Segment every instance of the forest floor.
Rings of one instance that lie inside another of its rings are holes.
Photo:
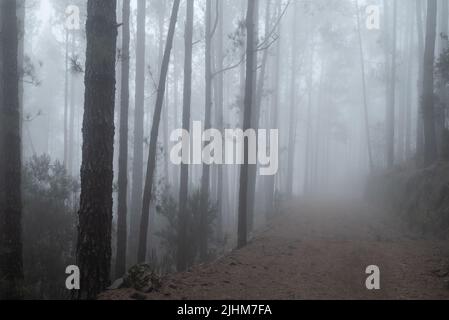
[[[144,295],[137,295],[141,299],[172,299],[203,300],[214,299],[237,300],[328,299],[449,299],[449,242],[436,239],[425,239],[409,230],[397,219],[388,214],[359,203],[339,201],[330,201],[325,203],[296,203],[271,222],[270,227],[260,233],[244,249],[235,251],[213,262],[195,267],[187,272],[170,275],[164,278],[162,287],[159,291]],[[381,289],[372,291],[366,290],[365,281],[368,276],[365,272],[369,265],[375,265],[380,268]],[[100,299],[132,299],[136,297],[136,291],[130,289],[107,291]]]

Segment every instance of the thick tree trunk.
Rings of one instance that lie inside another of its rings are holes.
[[[431,165],[437,158],[436,134],[435,130],[434,97],[434,68],[435,54],[436,32],[437,4],[437,0],[428,0],[425,47],[424,61],[423,64],[424,68],[423,75],[423,88],[422,109],[424,120],[424,162],[426,166]]]
[[[118,207],[117,230],[117,244],[116,267],[116,276],[121,277],[126,271],[127,230],[127,189],[128,181],[127,177],[128,173],[128,127],[129,95],[129,82],[130,52],[129,48],[130,42],[130,0],[123,0],[122,29],[122,44],[121,67],[121,98],[119,145],[119,164],[118,187]]]
[[[253,93],[254,69],[255,50],[254,46],[255,40],[255,28],[254,15],[256,7],[255,1],[248,1],[248,6],[246,20],[247,34],[246,67],[245,96],[244,101],[244,113],[243,130],[245,131],[251,128],[251,115],[253,104]],[[238,247],[241,248],[247,245],[247,220],[248,222],[247,211],[249,168],[248,164],[249,154],[248,140],[245,138],[244,147],[244,164],[241,165],[240,176],[239,206],[238,215]]]
[[[143,179],[143,159],[144,137],[144,115],[145,93],[145,74],[146,70],[145,55],[145,50],[146,34],[145,30],[146,20],[146,0],[137,0],[137,24],[136,47],[136,64],[135,89],[134,131],[132,185],[130,228],[129,249],[129,255],[130,263],[133,264],[136,262],[138,242],[139,227],[139,223],[142,205]]]
[[[77,299],[93,299],[110,284],[111,242],[113,165],[114,121],[115,91],[115,65],[117,28],[115,0],[89,0],[87,7],[88,16],[86,26],[86,36],[87,42],[85,76],[85,100],[83,126],[83,150],[81,170],[81,187],[77,252],[77,264],[80,269],[80,281],[81,289],[76,293]]]
[[[17,2],[13,0],[3,0],[0,5],[0,18],[1,28],[4,32],[0,32],[0,150],[8,150],[8,152],[0,152],[0,299],[20,299],[23,295],[22,289],[23,273],[22,246],[22,227],[21,222],[22,218],[21,189],[21,123],[19,93],[18,48],[18,31]]]
[[[156,164],[158,135],[164,98],[166,87],[166,81],[174,35],[177,19],[180,4],[180,0],[174,0],[167,40],[162,63],[158,88],[156,102],[150,139],[149,153],[143,198],[142,210],[140,226],[138,253],[137,258],[138,262],[145,262],[146,257],[150,207],[152,196],[153,181]]]
[[[446,86],[442,82],[438,83],[437,94],[439,98],[439,102],[434,106],[435,110],[436,137],[437,151],[439,156],[441,155],[444,143],[443,138],[444,130],[446,126],[446,116],[448,103]],[[437,37],[438,49],[437,53],[437,57],[444,53],[448,48],[448,18],[449,12],[448,10],[449,4],[447,0],[440,0],[439,4],[440,6],[438,10],[439,19]]]
[[[184,73],[183,106],[182,126],[183,130],[190,132],[191,95],[192,83],[192,62],[193,30],[194,8],[194,0],[187,0],[185,32],[184,38],[185,42]],[[184,271],[187,267],[187,251],[186,247],[187,219],[187,213],[186,209],[188,196],[188,184],[189,168],[188,164],[183,162],[181,165],[181,170],[179,196],[178,230],[177,253],[177,271]],[[185,156],[184,151],[189,155],[190,153],[186,151],[187,146],[183,146],[183,159]]]

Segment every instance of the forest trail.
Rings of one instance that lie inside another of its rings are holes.
[[[410,231],[396,219],[375,209],[351,202],[339,201],[329,201],[325,203],[300,203],[292,204],[290,209],[275,219],[267,230],[260,233],[246,248],[233,252],[214,262],[196,267],[188,272],[171,275],[165,278],[161,291],[145,295],[145,299],[186,299],[190,300],[217,299],[259,299],[264,300],[281,299],[449,299],[449,273],[444,271],[449,271],[449,242],[435,239],[424,239]],[[366,275],[365,270],[370,264],[379,266],[381,274],[381,291],[368,291],[365,286]],[[136,297],[135,291],[126,289],[107,292],[102,295],[102,299],[131,299]],[[144,295],[136,295],[143,299]]]

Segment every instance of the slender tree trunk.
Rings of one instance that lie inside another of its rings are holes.
[[[126,271],[127,228],[127,187],[128,181],[127,177],[128,171],[128,122],[129,100],[129,70],[130,54],[129,50],[130,40],[130,0],[123,0],[122,35],[121,77],[121,92],[120,129],[119,162],[118,191],[118,210],[117,235],[116,277],[121,277]]]
[[[75,124],[75,107],[76,109],[75,102],[75,88],[76,74],[73,72],[71,72],[70,79],[70,94],[69,117],[69,128],[68,151],[68,171],[71,176],[75,173],[73,169],[74,165],[75,152],[74,148]],[[72,58],[74,58],[75,54],[75,31],[72,31],[71,36],[71,45],[70,43]]]
[[[156,102],[150,139],[149,156],[147,166],[147,170],[144,190],[139,238],[138,257],[137,256],[138,262],[144,262],[146,258],[150,206],[152,198],[153,179],[156,166],[157,146],[158,135],[164,98],[166,87],[166,81],[175,30],[180,3],[180,0],[174,0],[167,40],[162,63],[158,88]]]
[[[281,50],[281,39],[278,39],[276,45],[273,67],[274,70],[272,71],[274,76],[273,81],[273,94],[271,110],[271,123],[270,125],[271,129],[278,129],[279,124],[278,122],[279,96],[280,72],[281,64],[280,66]],[[276,175],[268,176],[267,187],[268,192],[266,199],[266,208],[267,216],[274,214],[275,207],[276,185]],[[276,12],[278,17],[281,13],[281,7],[282,3],[278,1]],[[277,33],[280,34],[280,25],[277,28]]]
[[[256,111],[254,128],[257,129],[260,127],[262,106],[264,95],[264,91],[266,84],[266,78],[267,68],[269,53],[269,48],[265,48],[263,52],[261,65],[260,66],[260,72],[257,82],[256,94],[255,107]],[[252,172],[254,175],[254,180],[249,180],[255,184],[252,188],[253,192],[252,199],[253,202],[252,207],[253,213],[256,208],[256,190],[260,189],[262,194],[264,194],[264,188],[266,188],[269,177],[265,177],[257,179],[257,166],[255,166],[255,170]],[[265,10],[265,20],[264,41],[268,41],[270,30],[271,6],[271,1],[267,0]],[[254,223],[254,213],[253,214],[253,225]]]
[[[116,13],[116,0],[105,1],[89,0],[87,6],[86,38],[87,42],[85,76],[85,99],[83,129],[83,152],[81,170],[81,187],[77,252],[77,265],[80,269],[80,289],[76,293],[77,299],[93,299],[110,284],[111,242],[112,210],[113,158],[114,130],[115,83],[115,67],[117,28]]]
[[[69,84],[69,32],[67,29],[65,32],[65,71],[64,94],[64,165],[67,171],[68,169],[68,139],[68,106]]]
[[[356,0],[357,28],[358,37],[359,43],[359,49],[361,65],[362,80],[363,98],[364,107],[363,111],[366,143],[368,151],[370,170],[372,172],[374,168],[370,132],[369,122],[368,105],[367,91],[366,80],[365,61],[361,31],[360,12],[358,0]]]
[[[414,26],[413,7],[409,6],[408,8],[409,16],[407,47],[407,67],[406,84],[405,119],[405,153],[406,161],[409,161],[412,155],[412,91],[412,87],[413,71],[414,67],[413,60],[414,42],[413,44]]]
[[[255,1],[250,0],[248,3],[246,22],[247,34],[246,65],[245,97],[244,100],[244,115],[243,130],[245,131],[251,128],[251,115],[253,104],[253,91],[254,71],[255,50],[254,46],[255,40],[255,24],[254,20],[256,5]],[[248,164],[249,154],[248,140],[245,140],[244,145],[244,163],[241,167],[240,174],[239,209],[238,214],[238,247],[241,248],[247,245],[247,220],[248,222],[247,211],[249,168]]]
[[[169,139],[168,128],[168,111],[169,113],[168,105],[168,93],[165,99],[165,107],[163,108],[162,115],[163,120],[162,124],[163,138],[163,151],[164,155],[163,160],[163,173],[166,180],[164,186],[168,188],[170,182],[169,175],[169,170],[168,166],[169,158],[168,143]],[[166,0],[159,0],[160,10],[158,16],[159,42],[159,57],[158,55],[159,70],[161,70],[163,56],[164,50],[164,41],[165,26]],[[166,89],[168,91],[168,85]]]
[[[312,126],[311,122],[312,120],[312,108],[313,86],[313,63],[314,61],[313,54],[314,56],[313,47],[310,56],[310,60],[308,73],[307,78],[308,105],[307,108],[306,136],[305,159],[304,184],[304,193],[306,194],[310,191],[311,185],[311,142],[312,136],[311,138]]]
[[[212,18],[211,1],[206,1],[205,26],[205,104],[205,118],[204,129],[205,131],[211,129],[212,125],[212,56],[211,45],[213,36],[212,31]],[[200,227],[200,260],[204,262],[207,258],[208,245],[207,242],[207,216],[210,186],[210,165],[206,164],[203,164],[201,184]]]
[[[178,43],[175,38],[174,42],[173,51],[173,88],[174,86],[173,93],[173,128],[179,128],[179,114],[183,111],[179,106],[179,76],[180,78],[178,62],[179,64],[179,57],[177,53],[177,48],[179,44]],[[178,166],[173,166],[172,175],[173,185],[173,189],[175,193],[179,188],[179,181],[180,171]]]
[[[136,47],[136,64],[135,87],[134,131],[133,169],[132,174],[132,190],[130,228],[129,251],[130,262],[133,264],[136,262],[138,242],[139,226],[139,219],[142,208],[143,169],[144,126],[145,85],[146,60],[145,55],[145,50],[146,34],[145,30],[146,22],[146,0],[137,0],[137,24]]]
[[[224,67],[223,63],[224,61],[223,38],[224,8],[222,0],[216,0],[216,6],[218,6],[218,25],[216,45],[217,46],[216,55],[216,70],[222,70]],[[218,168],[217,181],[217,192],[218,210],[217,215],[218,219],[217,224],[217,235],[219,240],[222,240],[223,236],[223,207],[225,200],[223,183],[223,179],[225,174],[225,167],[222,166]],[[224,134],[224,75],[221,71],[217,76],[216,85],[216,118],[217,128]]]
[[[184,38],[185,42],[184,71],[183,107],[182,126],[183,130],[190,132],[190,124],[192,76],[192,62],[193,30],[194,8],[194,0],[187,0],[185,32]],[[181,170],[179,196],[178,230],[177,255],[177,271],[184,271],[187,267],[187,250],[186,245],[187,223],[187,211],[186,211],[188,195],[188,184],[189,168],[188,164],[183,161],[181,165]],[[188,146],[183,146],[183,160],[188,155],[190,155]]]
[[[297,32],[298,26],[297,7],[295,2],[293,13],[292,26],[291,36],[292,36],[291,50],[292,62],[291,66],[290,85],[290,103],[289,126],[288,154],[287,166],[288,174],[286,178],[287,195],[292,198],[293,190],[293,184],[295,152],[295,145],[296,119],[297,115],[296,106],[296,95],[297,91],[296,85],[297,63]]]
[[[19,90],[18,52],[19,48],[18,40],[19,36],[17,10],[17,2],[13,0],[3,0],[0,5],[0,29],[4,31],[0,33],[0,135],[0,150],[8,150],[8,152],[0,152],[0,299],[19,299],[23,297],[22,285],[23,279],[22,241],[21,165],[21,124]]]
[[[387,127],[386,129],[387,137],[386,141],[387,149],[387,165],[390,169],[394,166],[395,158],[395,112],[396,90],[396,57],[397,23],[397,1],[393,1],[393,17],[392,21],[393,27],[392,34],[393,32],[393,37],[391,43],[391,63],[390,76],[389,87],[388,102],[386,116],[386,123]]]
[[[254,49],[253,68],[253,78],[252,83],[253,87],[252,92],[253,96],[252,101],[251,124],[251,128],[257,130],[259,126],[260,114],[259,104],[257,102],[258,96],[257,85],[258,75],[257,77],[258,61],[258,48],[257,50],[259,33],[258,23],[259,19],[259,0],[251,0],[255,2],[254,7],[254,15],[253,19],[254,23],[254,28],[253,45]],[[248,233],[253,232],[255,213],[254,215],[255,207],[257,172],[257,164],[248,164],[248,182],[247,219],[248,228],[247,229]],[[258,146],[256,142],[256,150]],[[262,87],[263,89],[263,82]]]
[[[436,32],[437,4],[437,0],[428,0],[425,47],[423,78],[423,91],[422,108],[424,119],[424,162],[426,166],[430,165],[437,159],[437,154],[434,106],[435,102],[434,95],[434,68],[435,54]]]
[[[424,31],[423,20],[422,16],[423,10],[422,6],[423,0],[416,0],[416,9],[417,27],[418,49],[418,84],[417,82],[418,90],[419,107],[418,109],[417,122],[416,153],[417,163],[420,167],[424,160],[424,134],[423,115],[421,106],[422,98],[422,90],[424,67],[422,62],[424,58]]]

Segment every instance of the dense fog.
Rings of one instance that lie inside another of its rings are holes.
[[[66,265],[78,265],[81,269],[81,283],[90,287],[79,294],[79,298],[92,298],[138,263],[146,263],[157,274],[165,275],[186,270],[204,262],[210,262],[246,245],[287,211],[303,212],[310,202],[323,204],[330,200],[364,204],[375,176],[425,168],[447,158],[447,86],[449,79],[448,0],[173,0],[122,0],[114,1],[52,0],[0,0],[4,14],[13,1],[17,6],[17,62],[19,106],[20,111],[23,269],[25,297],[42,299],[71,297],[64,285]],[[8,154],[10,140],[4,136],[0,153]],[[239,138],[248,142],[238,146],[239,129],[255,131]],[[2,69],[7,70],[7,49],[2,49]],[[9,33],[7,22],[2,14],[2,33]],[[0,82],[15,81],[7,71]],[[383,182],[376,182],[376,192],[385,188]],[[0,48],[12,43],[4,36]],[[7,129],[10,119],[5,116],[2,126]],[[5,191],[11,182],[2,177]],[[89,276],[101,282],[91,286]],[[108,195],[112,189],[112,212]],[[100,261],[95,270],[95,254]]]

